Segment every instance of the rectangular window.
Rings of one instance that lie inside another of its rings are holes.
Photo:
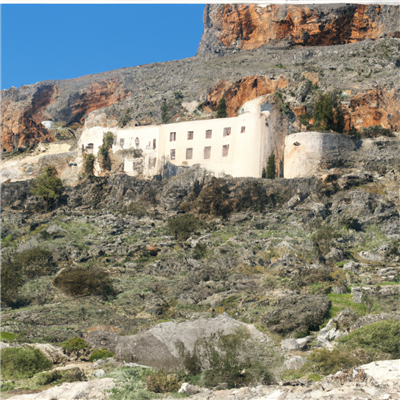
[[[186,159],[192,159],[193,155],[193,148],[187,148],[186,151]]]
[[[192,131],[188,131],[187,134],[187,139],[189,140],[193,140],[194,134],[194,132]]]
[[[206,130],[206,139],[208,139],[212,138],[212,130]]]
[[[94,147],[93,143],[87,143],[89,144],[85,147],[88,149],[93,149]]]
[[[170,158],[171,160],[175,160],[175,149],[171,149],[170,152]]]
[[[224,137],[231,135],[231,127],[226,127],[225,129],[224,127],[223,136]]]
[[[113,145],[117,145],[117,139],[115,136],[113,140]]]
[[[124,145],[124,140],[122,137],[120,140],[120,147],[123,147]]]
[[[204,147],[204,159],[210,159],[211,155],[211,146],[207,146],[209,147]]]
[[[241,129],[241,133],[245,133],[245,126],[242,126]]]
[[[176,132],[170,132],[170,141],[176,141]]]
[[[153,149],[156,149],[156,139],[153,139]]]
[[[227,157],[229,152],[229,145],[223,145],[222,153],[222,157]]]

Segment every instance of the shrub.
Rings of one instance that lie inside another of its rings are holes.
[[[90,177],[94,175],[94,171],[95,157],[93,154],[86,154],[84,158],[83,167],[84,165],[84,171],[87,176]]]
[[[0,340],[6,340],[11,341],[15,340],[16,336],[16,334],[7,332],[0,332]]]
[[[226,102],[225,98],[223,96],[219,102],[217,110],[217,118],[225,118],[227,117],[227,113]]]
[[[81,267],[71,268],[63,270],[53,279],[53,285],[65,293],[74,296],[100,295],[104,298],[107,299],[115,296],[116,293],[111,280],[107,272],[99,268],[86,269]]]
[[[46,209],[53,204],[56,199],[61,195],[62,189],[62,181],[57,176],[57,171],[54,166],[46,166],[41,175],[36,179],[36,183],[34,187],[32,187],[31,192],[33,195],[41,198],[45,200],[46,205]]]
[[[363,128],[361,134],[364,137],[369,138],[373,138],[381,136],[394,137],[396,136],[388,129],[386,129],[379,125],[376,126],[371,126],[367,128]]]
[[[324,375],[333,374],[337,372],[342,369],[354,367],[361,364],[359,363],[363,362],[356,356],[352,352],[341,350],[336,348],[331,351],[326,349],[318,350],[314,350],[308,357],[309,360],[314,363],[314,370]]]
[[[89,361],[92,362],[96,360],[108,358],[114,356],[114,353],[105,349],[95,349],[90,356]]]
[[[184,215],[179,215],[175,217],[168,220],[167,225],[168,229],[174,237],[178,240],[185,240],[189,238],[193,232],[194,232],[202,226],[202,222],[195,217],[194,215],[190,214],[182,214]]]
[[[10,391],[15,389],[15,385],[11,382],[0,382],[0,389],[2,392],[5,391]]]
[[[26,348],[6,348],[1,350],[1,375],[3,379],[13,379],[28,378],[39,372],[50,369],[53,365],[51,361],[47,359],[41,351],[29,346]]]
[[[51,261],[52,257],[52,252],[37,247],[36,248],[30,249],[17,254],[14,260],[14,264],[17,270],[21,270],[24,277],[28,279],[33,279],[39,276],[47,275],[54,271],[54,265]]]
[[[361,348],[370,354],[385,353],[390,354],[392,358],[400,358],[400,320],[390,320],[386,321],[381,321],[360,328],[349,335],[339,339],[339,343],[343,344],[347,348],[352,349]]]
[[[204,381],[207,387],[213,387],[222,382],[227,383],[230,388],[234,387],[245,386],[251,384],[268,384],[272,382],[272,377],[268,370],[266,365],[253,355],[250,355],[252,351],[250,342],[250,335],[246,328],[239,328],[235,333],[224,336],[218,338],[217,346],[209,345],[208,348],[210,368],[204,372]]]
[[[147,376],[147,388],[151,391],[157,393],[167,393],[179,391],[180,385],[181,387],[179,377],[173,374],[167,374],[167,372],[162,370],[157,371]]]
[[[24,281],[21,266],[17,269],[13,262],[7,261],[9,262],[2,262],[1,269],[1,302],[5,304],[10,305],[17,299],[18,292]]]
[[[78,368],[74,368],[64,371],[57,371],[57,370],[39,373],[40,374],[35,375],[33,379],[36,384],[42,386],[56,383],[59,384],[65,382],[70,382],[85,381],[85,374]]]
[[[70,338],[65,341],[61,344],[61,346],[67,354],[69,354],[75,351],[79,351],[88,348],[88,344],[81,338],[75,337],[74,338]]]
[[[197,243],[193,250],[193,258],[197,260],[204,258],[207,254],[207,244]]]

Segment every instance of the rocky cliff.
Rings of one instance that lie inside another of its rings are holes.
[[[2,150],[10,151],[23,145],[54,141],[61,127],[77,128],[89,123],[93,126],[129,126],[161,123],[161,104],[167,99],[169,122],[209,118],[213,117],[220,99],[225,96],[229,116],[234,116],[243,103],[263,94],[273,94],[277,89],[283,93],[283,100],[291,109],[290,115],[283,123],[288,133],[301,130],[298,117],[306,111],[310,112],[319,92],[327,92],[336,89],[342,91],[342,105],[346,114],[346,127],[360,129],[378,125],[396,131],[400,130],[400,37],[387,37],[382,39],[358,41],[364,38],[379,38],[386,35],[396,36],[399,29],[399,7],[395,6],[281,6],[264,6],[250,5],[234,5],[230,14],[228,5],[205,6],[205,31],[199,49],[199,55],[206,55],[217,49],[224,57],[196,57],[168,62],[131,67],[69,80],[47,81],[1,91],[1,132]],[[276,26],[289,19],[296,22],[295,29],[280,34],[281,39],[267,40],[267,22],[267,15]],[[284,41],[298,44],[298,38],[308,36],[306,45],[319,44],[313,47],[296,46],[284,51],[279,49]],[[225,45],[218,37],[229,29],[241,33],[233,42],[224,34]],[[40,123],[45,120],[53,120],[55,129],[48,130]],[[177,102],[174,95],[181,91],[183,98]],[[263,46],[267,43],[279,46]]]
[[[204,15],[204,31],[197,54],[202,56],[219,55],[245,50],[255,49],[265,45],[287,47],[298,45],[305,46],[322,46],[352,43],[368,39],[375,39],[387,36],[400,37],[400,6],[353,4],[286,5],[236,4],[213,4],[205,6]]]
[[[1,135],[2,149],[11,150],[26,145],[36,144],[40,142],[51,142],[55,140],[55,135],[44,127],[41,122],[47,120],[52,120],[67,126],[82,122],[84,115],[94,110],[112,105],[126,98],[130,94],[121,86],[121,78],[112,73],[93,75],[65,81],[46,81],[31,85],[27,85],[2,91],[1,96]]]

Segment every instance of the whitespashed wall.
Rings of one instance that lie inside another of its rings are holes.
[[[115,136],[114,144],[112,148],[113,152],[137,148],[143,150],[143,158],[134,158],[130,155],[124,157],[124,170],[128,175],[150,177],[159,173],[166,161],[176,165],[188,165],[200,164],[205,168],[217,174],[227,174],[237,177],[261,177],[262,169],[266,166],[267,158],[274,149],[273,133],[269,131],[266,122],[269,116],[269,111],[261,111],[260,106],[265,100],[264,96],[246,103],[242,106],[239,117],[182,122],[157,126],[147,126],[123,129],[117,128],[92,127],[84,130],[80,139],[80,146],[91,147],[87,151],[97,155],[98,149],[102,143],[103,135],[110,130]],[[230,134],[224,134],[224,129],[230,129]],[[207,137],[206,132],[211,130],[211,137]]]
[[[326,169],[329,164],[336,161],[342,157],[344,152],[348,150],[353,150],[355,147],[353,140],[348,136],[334,133],[308,132],[302,132],[287,136],[285,140],[284,165],[284,178],[290,178],[309,177],[322,172]]]

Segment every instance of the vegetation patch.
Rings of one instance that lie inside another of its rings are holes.
[[[1,350],[1,377],[4,379],[13,379],[28,378],[39,372],[52,368],[53,364],[50,360],[47,359],[41,351],[29,346],[26,348],[5,348]]]
[[[370,354],[377,355],[380,353],[385,353],[390,355],[392,359],[400,358],[400,320],[389,320],[387,321],[381,321],[359,328],[354,332],[347,336],[345,336],[339,339],[339,343],[349,349],[354,349],[361,348]]]
[[[105,349],[95,349],[90,356],[89,361],[92,362],[101,359],[109,358],[114,356],[114,353]]]
[[[171,234],[178,240],[184,240],[188,239],[191,235],[193,233],[204,225],[204,223],[198,219],[192,214],[187,214],[179,215],[175,217],[168,220],[167,227]]]
[[[89,346],[82,338],[74,337],[75,338],[70,338],[65,341],[60,345],[67,354],[71,354],[73,352],[83,350],[88,348]]]
[[[158,370],[160,371],[153,372],[147,376],[147,388],[151,391],[157,393],[164,393],[177,392],[180,388],[181,384],[180,380],[178,376],[174,374],[169,374],[163,370]]]
[[[71,268],[63,270],[53,279],[53,285],[65,293],[74,296],[78,296],[99,295],[106,299],[116,296],[116,293],[111,280],[107,272],[99,268],[94,268],[88,269],[80,267],[75,268]]]

